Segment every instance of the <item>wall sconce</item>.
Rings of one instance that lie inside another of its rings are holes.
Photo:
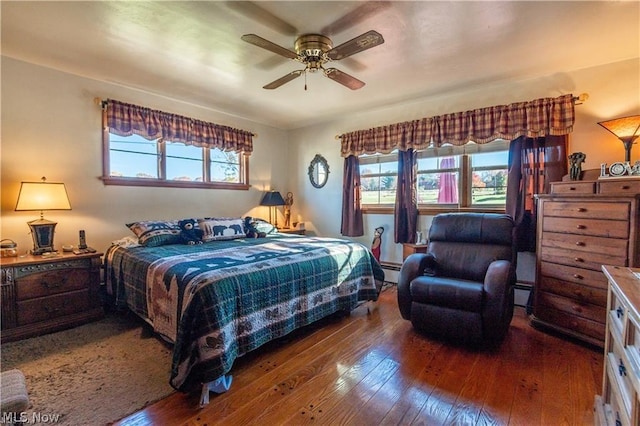
[[[272,223],[272,209],[275,209],[276,206],[281,206],[286,204],[281,194],[278,191],[272,190],[265,193],[259,205],[265,206],[269,206],[269,222]],[[275,216],[275,225],[276,229],[278,227],[277,222],[277,213]]]
[[[634,115],[636,116],[631,116],[614,119],[606,121],[600,122],[598,124],[606,129],[622,141],[625,151],[625,161],[630,163],[630,152],[635,140],[640,136],[639,132],[640,128],[640,115]]]
[[[64,183],[55,183],[47,182],[44,176],[41,182],[22,182],[16,206],[15,211],[40,211],[40,219],[27,222],[28,226],[30,227],[34,246],[31,254],[38,255],[47,252],[51,252],[55,251],[53,244],[54,232],[57,222],[49,221],[43,217],[44,210],[71,210],[70,204]]]

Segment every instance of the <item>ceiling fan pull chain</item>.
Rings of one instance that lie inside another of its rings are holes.
[[[305,77],[305,81],[304,90],[307,91],[307,74],[306,69],[304,73]]]

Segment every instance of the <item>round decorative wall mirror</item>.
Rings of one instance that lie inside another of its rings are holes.
[[[316,188],[322,188],[326,183],[328,178],[329,172],[329,166],[327,161],[321,154],[316,154],[309,166],[308,171],[310,181],[312,185]]]

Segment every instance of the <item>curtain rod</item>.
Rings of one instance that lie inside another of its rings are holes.
[[[583,93],[577,96],[573,96],[572,99],[574,103],[574,105],[581,105],[588,100],[589,96],[589,94],[587,93]],[[341,139],[341,135],[335,135],[334,139],[339,140]]]
[[[105,108],[107,104],[107,100],[104,100],[98,97],[95,97],[94,99],[94,103],[99,106],[103,109]],[[257,138],[259,134],[251,132],[252,137]],[[231,127],[233,126],[228,126]]]

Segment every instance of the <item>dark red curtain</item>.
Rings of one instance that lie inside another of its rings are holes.
[[[347,156],[344,162],[343,185],[343,206],[342,211],[341,234],[345,236],[355,237],[364,235],[363,224],[363,215],[361,207],[361,189],[359,165],[359,161],[358,157],[354,155]]]
[[[396,194],[394,218],[395,232],[394,237],[396,243],[410,243],[415,242],[418,216],[416,178],[417,160],[417,152],[412,149],[398,152],[398,177]]]
[[[551,136],[536,138],[519,137],[510,143],[509,154],[509,165],[506,202],[506,213],[512,216],[516,225],[516,236],[518,243],[518,251],[535,251],[537,214],[535,195],[550,193],[550,182],[561,181],[563,176],[567,174],[568,169],[566,152],[568,135],[561,136]]]

